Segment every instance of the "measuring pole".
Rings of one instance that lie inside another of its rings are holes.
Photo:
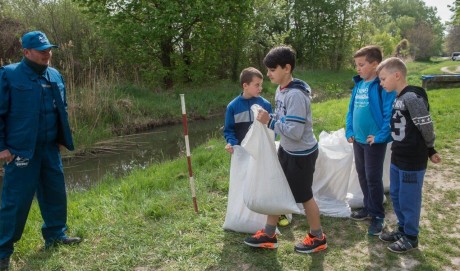
[[[195,212],[198,213],[198,207],[196,198],[195,187],[194,179],[192,169],[190,153],[189,139],[188,135],[187,120],[185,103],[184,94],[180,94],[181,103],[182,111],[182,116],[184,132],[185,141],[187,158],[190,185],[192,196],[194,207]]]

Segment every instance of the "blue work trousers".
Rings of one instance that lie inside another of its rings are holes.
[[[408,171],[400,170],[396,165],[392,164],[390,166],[390,195],[395,213],[397,217],[399,227],[403,228],[405,234],[413,236],[418,236],[419,230],[419,226],[422,198],[422,190],[425,172],[427,170],[413,171]]]
[[[385,211],[383,206],[384,192],[383,182],[382,178],[383,174],[383,167],[387,145],[386,143],[375,143],[371,145],[359,143],[355,141],[353,144],[355,164],[361,189],[364,196],[363,202],[364,208],[368,213],[371,217],[385,218]]]
[[[36,194],[39,206],[44,223],[42,227],[42,235],[46,242],[51,242],[65,236],[67,213],[67,204],[65,184],[61,157],[59,151],[59,146],[55,143],[49,143],[47,144],[37,144],[34,156],[30,159],[17,157],[8,164],[4,165],[4,173],[0,215],[0,259],[10,256],[14,250],[14,243],[21,239],[22,235],[34,195]]]

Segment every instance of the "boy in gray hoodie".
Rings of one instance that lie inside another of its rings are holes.
[[[295,251],[302,253],[310,253],[325,250],[327,246],[326,237],[321,228],[319,209],[313,197],[312,186],[316,160],[318,156],[318,144],[312,130],[311,97],[311,89],[304,81],[292,78],[292,73],[295,67],[295,51],[291,48],[284,45],[271,49],[264,59],[264,63],[268,70],[267,75],[272,83],[279,84],[275,96],[275,113],[270,116],[266,110],[261,110],[256,119],[266,125],[281,137],[280,146],[278,150],[278,157],[292,192],[297,203],[302,203],[310,229],[303,241],[295,245]],[[276,232],[276,227],[279,216],[268,215],[265,228],[248,238],[244,241],[248,246],[274,249],[278,247]]]

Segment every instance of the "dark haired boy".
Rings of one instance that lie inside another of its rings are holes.
[[[261,110],[256,119],[265,124],[277,134],[281,136],[280,146],[278,150],[278,157],[292,192],[297,203],[302,203],[310,229],[303,241],[295,245],[295,251],[302,253],[311,253],[327,249],[326,237],[321,228],[319,209],[313,197],[312,186],[316,160],[318,156],[318,144],[312,130],[311,97],[311,89],[304,81],[292,78],[292,73],[295,67],[295,51],[291,48],[284,45],[271,49],[264,59],[264,64],[268,69],[267,75],[272,82],[279,85],[276,91],[275,100],[276,105],[275,114],[271,115],[266,111]],[[244,242],[249,246],[274,249],[278,247],[276,232],[276,225],[280,216],[268,215],[265,228],[259,231],[255,235],[246,238]]]

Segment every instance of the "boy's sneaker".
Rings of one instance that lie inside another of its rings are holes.
[[[387,247],[390,251],[397,253],[404,253],[408,251],[412,250],[418,247],[418,239],[414,241],[409,239],[404,235],[399,239],[399,240],[391,244]]]
[[[352,212],[352,214],[350,216],[351,219],[359,221],[362,221],[367,219],[370,220],[371,218],[368,213],[367,210],[363,209],[360,209],[360,210]]]
[[[6,258],[0,259],[0,271],[4,271],[9,270],[9,268],[10,258],[8,257]]]
[[[263,248],[274,249],[278,247],[276,234],[270,237],[263,231],[265,230],[260,230],[250,237],[247,237],[244,241],[245,244],[250,246],[253,247]]]
[[[319,238],[309,233],[308,233],[306,237],[304,238],[303,242],[296,245],[295,246],[295,251],[301,253],[309,253],[318,252],[326,249],[327,247],[326,236],[323,232],[322,237],[323,238]]]
[[[383,218],[373,217],[370,225],[368,229],[368,233],[369,235],[378,236],[381,234],[385,224]]]
[[[289,225],[289,221],[287,217],[285,215],[281,215],[279,218],[279,220],[277,224],[279,225],[277,226],[284,227]]]
[[[399,240],[404,234],[398,230],[394,230],[396,231],[388,232],[383,232],[379,235],[379,239],[385,242],[395,242]]]

